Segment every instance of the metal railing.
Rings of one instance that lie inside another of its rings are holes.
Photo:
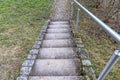
[[[76,0],[72,0],[71,5],[71,15],[70,13],[71,19],[73,17],[74,9],[74,4],[78,6],[78,10],[76,20],[76,28],[75,29],[77,33],[78,31],[78,25],[79,27],[78,23],[79,23],[80,10],[82,10],[89,16],[97,23],[102,27],[100,28],[103,28],[105,32],[107,32],[116,42],[120,43],[120,35],[114,30],[109,26],[102,21],[93,14],[83,6]],[[101,73],[97,79],[98,80],[104,80],[107,75],[110,71],[112,67],[113,67],[116,62],[117,64],[118,59],[119,61],[120,55],[120,50],[115,50],[114,53],[110,59]]]

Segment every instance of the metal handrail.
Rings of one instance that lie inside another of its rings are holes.
[[[120,43],[120,35],[112,29],[102,21],[94,15],[84,7],[76,0],[72,0],[83,10],[96,22],[110,35],[112,37],[119,43]]]
[[[120,43],[120,35],[114,30],[109,26],[102,21],[93,14],[82,5],[76,0],[72,0],[72,7],[70,8],[73,8],[74,3],[76,3],[79,7],[77,14],[76,25],[76,29],[78,29],[78,25],[79,15],[79,10],[81,9],[86,13],[96,22],[102,27],[105,31],[106,32],[117,42]],[[99,76],[97,80],[104,80],[107,75],[110,71],[111,69],[118,60],[119,60],[120,56],[120,50],[115,50],[114,54],[112,56],[106,66],[103,70]],[[75,9],[70,9],[72,10],[71,12],[71,16],[73,16],[73,11]]]

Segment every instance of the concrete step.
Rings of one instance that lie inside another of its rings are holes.
[[[55,22],[51,22],[49,23],[53,25],[60,24],[58,25],[65,24],[69,24],[69,22],[67,21],[53,21]]]
[[[74,48],[41,48],[39,51],[39,53],[38,58],[41,59],[72,59],[77,57],[77,53],[76,53]]]
[[[80,61],[79,59],[44,59],[40,60],[42,59],[37,59],[32,71],[31,75],[34,76],[78,76],[78,72],[76,71],[79,71],[78,68],[79,67],[81,62]]]
[[[68,47],[74,47],[75,45],[72,39],[56,39],[52,40],[43,40],[42,48],[55,48]]]
[[[50,34],[49,33],[45,34],[45,39],[71,39],[73,36],[69,33],[54,33]]]
[[[65,28],[61,29],[63,28],[58,29],[54,28],[56,29],[47,29],[47,33],[71,33],[72,30],[70,29],[65,29],[67,28],[63,29]]]
[[[80,76],[30,76],[28,80],[84,80],[84,77]]]
[[[58,28],[66,29],[70,29],[70,25],[49,25],[48,28],[51,29],[60,29]]]

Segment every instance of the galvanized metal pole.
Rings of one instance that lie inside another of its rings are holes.
[[[80,15],[80,9],[78,8],[76,20],[76,30],[75,28],[76,32],[78,32],[79,21]]]
[[[74,2],[72,0],[71,5],[70,16],[70,20],[73,19],[74,7]]]
[[[110,71],[111,69],[118,60],[119,60],[120,56],[120,50],[115,50],[114,54],[112,56],[104,69],[97,80],[104,80],[107,75]]]

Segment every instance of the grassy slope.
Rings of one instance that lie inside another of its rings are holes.
[[[0,0],[0,80],[16,80],[14,79],[18,76],[19,68],[23,60],[25,59],[35,40],[35,39],[38,35],[42,26],[47,18],[49,18],[51,3],[52,5],[52,0]]]
[[[93,68],[94,68],[97,75],[98,76],[106,64],[106,61],[107,63],[109,59],[112,55],[114,51],[114,50],[119,49],[120,49],[120,46],[111,39],[97,24],[92,20],[83,12],[81,12],[81,16],[82,15],[80,19],[82,20],[80,20],[79,35],[80,35],[83,42],[84,42],[86,48],[87,48],[89,55],[90,53],[90,58],[93,64]],[[119,80],[120,78],[120,60],[114,67],[107,77],[106,80]],[[94,4],[88,0],[85,1],[81,0],[79,1],[83,4],[91,11],[97,15],[96,12],[97,14],[97,10],[94,8]],[[102,17],[103,15],[99,16],[97,17]]]

